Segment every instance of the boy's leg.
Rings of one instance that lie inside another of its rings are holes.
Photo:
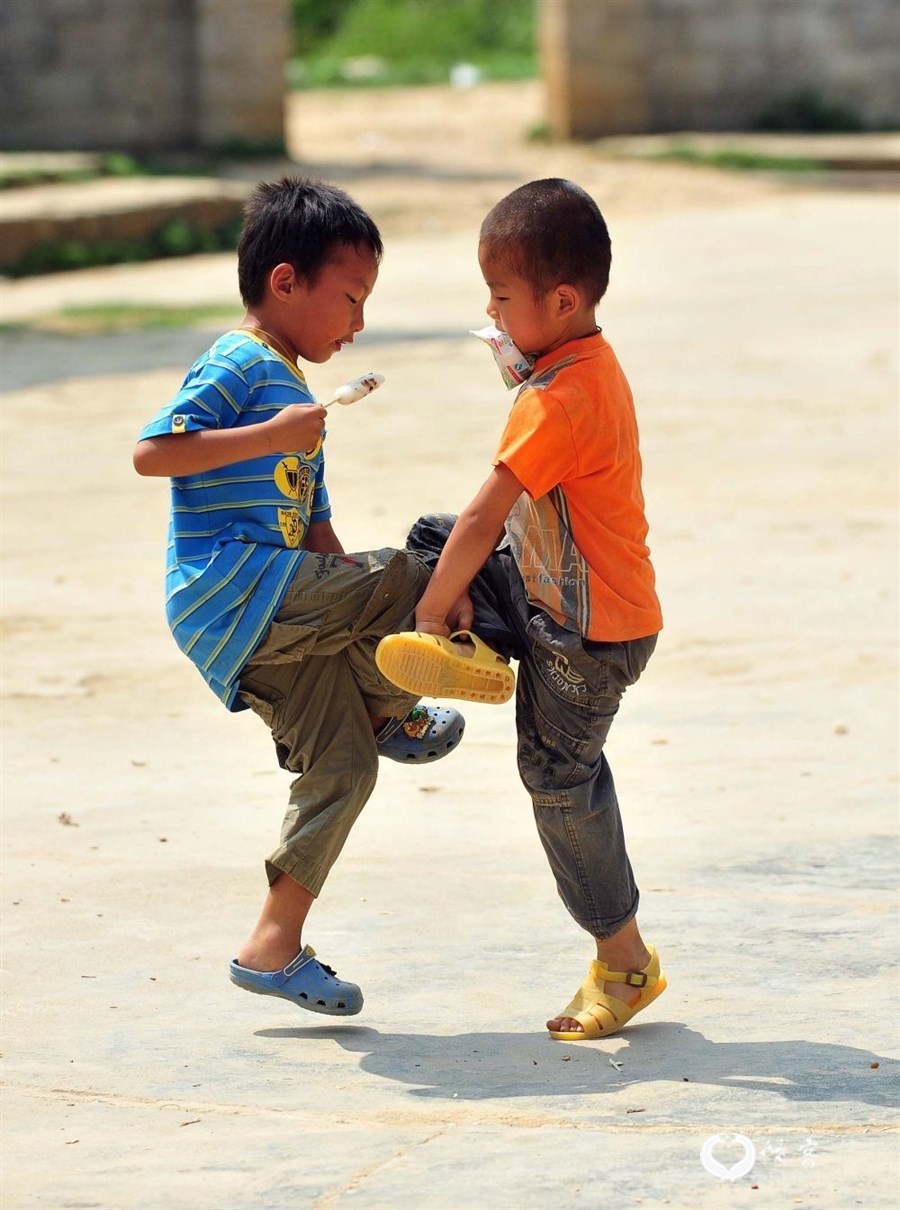
[[[643,972],[653,957],[641,938],[636,919],[639,895],[626,849],[622,822],[612,773],[603,748],[624,690],[638,678],[654,648],[655,638],[620,644],[585,643],[539,614],[530,627],[531,655],[520,664],[517,706],[520,775],[532,798],[537,827],[563,902],[575,920],[595,939],[597,959],[613,972]],[[647,995],[639,985],[599,979],[599,990],[631,1006]],[[546,1022],[551,1031],[583,1032],[580,1022],[563,1015]]]
[[[281,969],[299,952],[304,921],[353,825],[375,786],[378,759],[374,735],[366,704],[352,676],[345,653],[269,667],[255,665],[244,683],[258,713],[263,702],[274,706],[270,724],[282,767],[299,774],[292,784],[279,844],[267,860],[266,868],[270,886],[260,919],[238,956],[239,964],[258,970]]]
[[[537,829],[565,906],[578,924],[595,938],[607,938],[620,930],[636,913],[639,898],[628,856],[612,772],[603,750],[621,695],[609,683],[608,666],[589,659],[582,650],[580,636],[551,626],[552,645],[533,638],[531,654],[519,664],[517,695],[518,765],[520,776],[531,797]]]
[[[510,594],[512,556],[508,549],[502,544],[490,556],[471,584],[470,590],[474,611],[473,631],[495,651],[506,659],[519,658],[522,650],[514,603]],[[422,517],[414,524],[407,537],[406,548],[414,553],[433,571],[456,520],[453,514],[429,514]]]
[[[238,963],[256,970],[277,970],[297,954],[305,918],[364,803],[371,794],[378,769],[372,715],[405,715],[417,699],[382,681],[374,667],[374,646],[383,634],[411,623],[413,610],[430,574],[421,563],[404,553],[388,550],[349,555],[309,555],[303,562],[267,635],[241,676],[241,696],[271,728],[281,766],[300,775],[293,784],[279,846],[266,862],[270,886],[258,923],[238,954]]]
[[[602,749],[624,689],[638,678],[655,646],[655,636],[629,644],[584,644],[578,635],[564,630],[531,605],[511,556],[501,547],[490,558],[470,589],[475,609],[474,631],[503,655],[519,659],[517,714],[520,775],[532,798],[538,832],[555,877],[559,893],[574,919],[594,937],[597,957],[610,971],[643,971],[652,958],[639,933],[636,917],[639,895],[628,858],[612,773]],[[419,519],[406,544],[433,567],[456,518],[433,514]],[[641,989],[628,983],[601,981],[600,989],[631,1006],[642,996]],[[579,1021],[561,1016],[546,1023],[550,1030],[583,1031]]]

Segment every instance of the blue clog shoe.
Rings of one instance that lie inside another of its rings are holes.
[[[259,972],[243,967],[234,960],[230,963],[230,979],[235,985],[250,992],[282,998],[310,1011],[333,1015],[356,1015],[363,1007],[363,997],[360,988],[355,984],[338,979],[334,971],[316,959],[314,949],[308,945],[282,970],[274,972]]]
[[[456,709],[446,707],[418,704],[404,719],[390,719],[376,736],[378,754],[403,763],[428,763],[442,758],[458,745],[465,728],[465,719]]]

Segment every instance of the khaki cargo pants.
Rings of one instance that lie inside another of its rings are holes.
[[[271,728],[280,766],[300,775],[293,781],[278,848],[267,858],[266,869],[270,885],[282,871],[317,896],[376,782],[378,758],[371,716],[405,717],[418,699],[385,681],[376,668],[374,654],[378,641],[387,634],[414,628],[414,608],[431,574],[413,553],[389,549],[342,555],[307,553],[262,643],[242,672],[239,689],[242,699]]]

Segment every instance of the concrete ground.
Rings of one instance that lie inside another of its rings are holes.
[[[211,328],[66,337],[35,327],[2,337],[3,729],[3,1209],[253,1210],[257,1207],[581,1210],[586,1207],[896,1207],[898,1182],[897,673],[898,204],[890,193],[715,184],[675,192],[687,169],[641,165],[639,182],[617,166],[612,203],[591,183],[612,224],[616,270],[599,318],[633,381],[641,421],[648,514],[667,627],[647,674],[626,700],[609,742],[642,900],[641,929],[660,948],[670,990],[619,1037],[593,1043],[555,1044],[542,1029],[579,983],[591,948],[558,903],[515,772],[512,707],[469,707],[464,746],[441,764],[412,769],[389,764],[310,920],[308,936],[326,962],[364,987],[364,1013],[343,1024],[231,988],[226,963],[254,918],[263,892],[262,858],[278,829],[288,784],[255,717],[227,715],[170,641],[161,612],[167,489],[134,476],[129,457],[137,432],[215,333]],[[359,345],[309,375],[319,393],[372,368],[387,376],[378,396],[329,420],[329,473],[336,528],[349,549],[399,542],[418,512],[461,507],[484,478],[509,402],[486,350],[466,332],[484,321],[472,226],[422,230],[395,230]],[[1,284],[2,321],[30,320],[67,302],[235,302],[233,258],[222,255]]]

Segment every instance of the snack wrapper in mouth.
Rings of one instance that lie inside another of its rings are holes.
[[[515,344],[506,332],[502,331],[492,324],[478,330],[470,330],[470,333],[489,345],[507,389],[522,385],[531,374],[536,358],[521,351]]]

